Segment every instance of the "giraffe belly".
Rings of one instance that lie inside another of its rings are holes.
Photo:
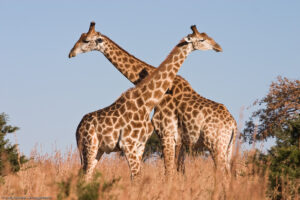
[[[115,152],[119,150],[118,142],[120,135],[120,131],[119,129],[107,128],[102,129],[102,130],[98,128],[97,130],[101,130],[102,131],[97,131],[97,137],[99,141],[99,149],[100,149],[106,153]]]
[[[180,127],[182,134],[182,139],[185,144],[191,146],[196,145],[194,144],[199,143],[200,136],[203,135],[202,129],[203,131],[203,118],[202,114],[199,113],[197,116],[192,116],[191,114],[185,113],[184,114],[182,117],[179,117],[183,120],[178,124],[181,124]]]

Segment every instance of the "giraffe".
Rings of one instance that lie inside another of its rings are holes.
[[[173,49],[164,61],[149,75],[139,81],[136,86],[126,91],[111,105],[107,107],[85,115],[79,124],[76,133],[76,139],[82,162],[82,166],[86,179],[90,178],[95,166],[100,159],[104,152],[109,153],[115,151],[123,151],[127,160],[131,173],[132,179],[140,175],[140,164],[145,145],[147,140],[154,130],[149,116],[151,111],[163,98],[163,96],[171,86],[176,74],[189,53],[195,50],[208,50],[213,49],[217,51],[221,50],[219,45],[212,40],[203,41],[205,37],[197,31],[196,26],[191,26],[193,33],[183,38]],[[80,51],[85,52],[101,48],[102,40],[94,29],[95,24],[93,22],[88,33],[81,36],[81,40],[86,44]]]
[[[205,98],[196,93],[192,88],[189,83],[180,76],[177,75],[173,82],[172,88],[170,88],[171,93],[165,94],[162,102],[155,107],[155,111],[152,120],[155,129],[161,138],[163,147],[165,163],[166,174],[172,172],[174,164],[177,165],[177,170],[184,170],[184,154],[183,144],[190,147],[202,147],[210,152],[216,166],[218,160],[222,162],[221,167],[225,167],[229,171],[233,146],[236,135],[236,122],[225,106]],[[89,33],[83,33],[70,52],[69,57],[74,57],[80,53],[88,52],[85,48],[87,42],[85,40],[87,34],[94,35],[102,41],[100,47],[92,50],[100,51],[129,81],[136,85],[141,79],[141,73],[151,74],[156,68],[138,59],[123,49],[106,36],[94,30],[95,23],[91,22]],[[204,33],[203,34],[206,40],[212,41],[213,40]],[[220,131],[215,127],[224,126]],[[221,50],[220,45],[215,48]],[[172,91],[176,91],[176,95],[172,94]],[[176,123],[176,127],[171,125]],[[219,154],[216,152],[222,152]]]

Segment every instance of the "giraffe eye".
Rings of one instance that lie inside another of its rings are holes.
[[[89,43],[89,41],[85,40],[83,40],[83,43]]]
[[[98,38],[97,41],[99,43],[103,42],[104,41],[100,38]]]
[[[199,40],[200,42],[204,42],[206,40],[204,39],[200,40],[202,39]]]

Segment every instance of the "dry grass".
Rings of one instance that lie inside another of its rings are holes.
[[[96,171],[102,174],[98,179],[97,189],[100,194],[99,199],[175,199],[211,199],[216,187],[214,187],[214,167],[211,158],[195,157],[187,157],[186,162],[186,171],[185,175],[178,174],[174,175],[173,180],[167,182],[164,178],[164,170],[163,161],[159,159],[147,162],[143,164],[143,175],[141,180],[137,183],[132,183],[130,179],[128,166],[124,158],[117,156],[107,156],[99,162]],[[6,176],[0,185],[0,197],[51,197],[55,200],[60,193],[60,197],[67,196],[67,199],[77,199],[79,190],[78,181],[78,171],[80,167],[80,163],[77,151],[70,149],[67,154],[63,155],[58,151],[54,152],[53,155],[39,155],[36,150],[32,152],[32,159],[21,168],[23,169],[16,174],[10,174]],[[227,199],[266,199],[267,178],[254,172],[256,170],[250,166],[245,169],[244,161],[245,157],[237,156],[233,164],[234,172],[243,173],[243,176],[238,175],[231,180],[230,188],[227,192]],[[215,194],[220,192],[216,190]]]

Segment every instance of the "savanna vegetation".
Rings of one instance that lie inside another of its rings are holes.
[[[59,151],[55,151],[50,155],[41,155],[38,149],[34,149],[28,159],[19,154],[17,145],[13,145],[4,137],[8,134],[15,133],[19,128],[7,124],[8,115],[0,114],[0,179],[0,194],[1,198],[12,197],[42,197],[56,199],[172,199],[211,199],[221,192],[214,181],[216,176],[223,176],[215,173],[213,162],[210,157],[205,154],[192,154],[188,152],[185,162],[185,174],[175,174],[171,182],[165,180],[163,163],[159,138],[154,134],[148,142],[144,156],[143,175],[140,181],[131,183],[129,170],[125,158],[117,154],[104,157],[98,165],[92,181],[88,183],[82,181],[78,172],[80,168],[80,160],[76,148],[70,148],[64,154]],[[256,110],[245,124],[245,128],[242,130],[232,163],[232,177],[226,192],[226,199],[299,199],[300,187],[300,80],[290,80],[286,78],[279,77],[270,86],[268,94],[260,100],[257,100],[254,104]],[[274,137],[275,143],[267,152],[254,148],[242,151],[239,146],[243,142],[252,144],[258,141],[264,141]]]

